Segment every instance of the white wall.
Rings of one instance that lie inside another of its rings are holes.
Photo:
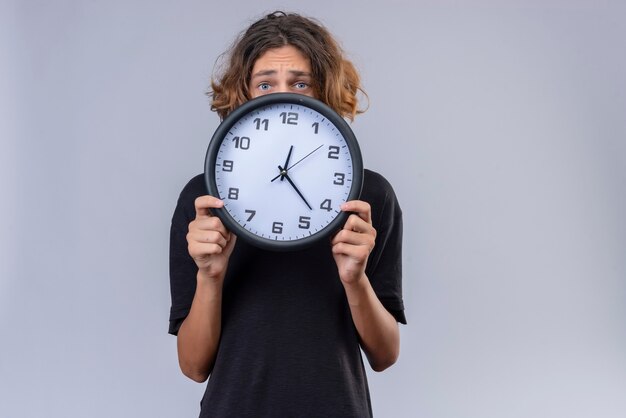
[[[287,0],[261,7],[253,1],[208,2],[134,1],[13,1],[0,2],[1,199],[0,204],[0,417],[196,417],[203,388],[178,372],[174,338],[166,334],[169,304],[167,261],[169,220],[181,186],[202,169],[205,148],[218,122],[203,94],[215,60],[239,31],[265,12],[281,7],[319,18],[338,37],[361,71],[371,101],[369,111],[353,124],[369,167],[384,174],[394,185],[405,213],[405,301],[409,325],[402,328],[402,357],[390,371],[369,375],[375,413],[380,417],[593,417],[620,418],[626,415],[626,75],[626,7],[616,1],[468,1],[457,7],[453,1],[319,1],[307,4]]]

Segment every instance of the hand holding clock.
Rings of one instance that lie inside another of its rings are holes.
[[[236,236],[228,231],[218,217],[211,215],[210,209],[223,207],[223,202],[215,197],[206,195],[200,197],[195,200],[196,217],[189,225],[188,233],[186,237],[188,244],[188,251],[198,267],[199,271],[203,276],[219,280],[223,280],[230,255],[234,247],[236,240]]]
[[[210,214],[210,209],[223,207],[223,203],[220,199],[206,195],[195,199],[196,218],[189,224],[189,230],[187,237],[189,253],[204,276],[220,280],[224,277],[229,258],[233,250],[236,240],[236,236],[226,229],[220,219]],[[368,257],[374,247],[376,235],[376,231],[371,222],[371,209],[369,203],[359,200],[345,202],[340,209],[345,212],[352,212],[342,229],[331,240],[333,256],[337,265],[340,278],[345,285],[356,284],[364,275]]]
[[[358,200],[345,202],[341,207],[341,211],[353,213],[348,218],[342,229],[332,238],[331,243],[333,256],[337,265],[340,278],[345,286],[355,284],[365,276],[365,270],[369,255],[374,247],[377,233],[375,229],[372,225],[371,210],[370,205],[366,202]]]
[[[352,212],[342,230],[335,235],[332,240],[332,251],[345,292],[353,321],[359,336],[359,341],[374,371],[381,371],[395,363],[399,354],[399,329],[397,321],[388,310],[382,305],[365,273],[368,257],[374,247],[377,233],[372,224],[371,209],[370,205],[364,201],[352,200],[341,205],[341,210],[345,212]]]

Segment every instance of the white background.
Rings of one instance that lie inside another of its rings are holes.
[[[318,18],[336,35],[361,71],[371,108],[352,125],[362,146],[366,166],[384,174],[394,186],[405,214],[404,295],[409,325],[402,327],[402,355],[393,369],[369,376],[374,408],[377,417],[480,418],[525,417],[625,417],[626,408],[626,7],[619,1],[333,1],[265,3],[250,1],[5,1],[0,2],[0,417],[197,417],[203,386],[186,379],[178,370],[174,338],[166,333],[169,307],[168,258],[168,225],[179,191],[189,178],[202,171],[205,148],[218,122],[204,95],[217,56],[227,49],[237,33],[264,13],[280,7]]]

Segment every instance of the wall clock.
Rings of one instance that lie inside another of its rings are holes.
[[[205,161],[205,179],[209,194],[224,200],[224,207],[212,210],[230,231],[251,244],[264,249],[289,251],[302,249],[328,237],[342,227],[349,215],[338,208],[344,202],[360,198],[363,178],[363,163],[357,140],[346,121],[337,113],[322,102],[304,95],[289,93],[276,93],[262,96],[248,101],[229,114],[215,131],[208,148]]]

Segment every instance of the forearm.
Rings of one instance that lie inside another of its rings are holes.
[[[399,328],[396,320],[384,307],[374,292],[367,276],[363,275],[361,279],[353,283],[344,284],[347,298],[354,323],[359,335],[363,349],[373,370],[382,371],[395,363],[399,355]]]
[[[221,331],[222,280],[209,280],[198,273],[196,290],[189,314],[182,324],[178,332],[177,345],[180,368],[185,375],[195,381],[201,382],[207,379],[212,369],[215,359]]]

